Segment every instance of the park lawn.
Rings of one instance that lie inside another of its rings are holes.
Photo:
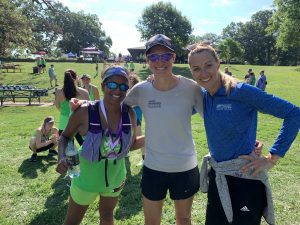
[[[53,225],[62,224],[67,208],[68,191],[65,179],[55,172],[56,157],[48,157],[46,152],[40,154],[39,159],[36,163],[30,163],[29,158],[31,154],[28,148],[28,141],[34,130],[42,121],[45,116],[53,115],[57,122],[59,113],[54,107],[29,106],[21,107],[8,106],[4,104],[0,109],[1,120],[0,125],[0,167],[1,171],[0,176],[0,224],[38,224]],[[299,134],[287,155],[277,166],[270,171],[270,179],[273,190],[273,196],[275,205],[277,225],[300,225],[300,212],[299,208],[300,198],[300,152],[300,139]],[[141,167],[137,165],[140,161],[141,157],[140,151],[130,152],[130,157],[127,161],[128,175],[127,183],[121,195],[115,214],[116,225],[143,225],[143,215],[139,183],[141,176]],[[299,94],[300,88],[300,72],[298,67],[251,66],[247,65],[229,65],[229,69],[235,77],[242,79],[250,66],[254,70],[258,78],[259,70],[264,69],[268,79],[267,91],[284,98],[299,106],[300,102]],[[32,75],[32,69],[33,63],[23,63],[23,73],[0,73],[0,84],[29,84],[41,88],[49,88],[48,74]],[[282,120],[263,114],[259,114],[259,119],[257,139],[264,141],[264,153],[270,148],[276,137],[282,124]],[[192,128],[200,165],[202,156],[208,152],[206,142],[205,132],[203,126],[203,121],[197,114],[192,117]],[[95,64],[61,63],[53,63],[60,84],[62,84],[64,70],[71,68],[76,70],[79,74],[88,73],[93,76],[95,72]],[[204,224],[206,198],[205,194],[199,193],[195,197],[192,214],[193,224],[200,225]],[[163,225],[175,224],[174,215],[174,209],[171,201],[167,197],[163,211]],[[99,218],[96,201],[88,210],[82,224],[98,224]],[[179,65],[175,64],[174,73],[191,77],[187,65]],[[148,69],[143,69],[141,64],[136,64],[140,78],[144,79],[149,73]],[[43,97],[42,101],[53,102],[53,94]],[[99,87],[101,82],[99,77],[92,78],[92,82]],[[102,64],[98,68],[102,70]]]

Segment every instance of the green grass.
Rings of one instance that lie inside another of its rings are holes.
[[[36,163],[30,163],[29,158],[31,154],[28,148],[28,141],[35,128],[39,126],[45,116],[52,115],[58,120],[58,112],[54,106],[49,107],[31,106],[19,107],[9,106],[0,107],[0,171],[0,200],[0,224],[8,225],[25,224],[39,225],[44,224],[54,225],[61,224],[65,216],[67,206],[68,192],[64,178],[55,172],[56,158],[47,157],[47,153],[40,154],[39,159]],[[299,134],[287,155],[277,166],[270,171],[270,179],[273,190],[277,225],[300,225],[300,166],[300,139]],[[143,225],[143,214],[139,184],[141,176],[141,167],[137,165],[141,158],[140,151],[131,152],[127,165],[129,169],[127,183],[121,195],[120,200],[115,212],[115,220],[117,225]],[[235,77],[242,79],[249,66],[258,74],[260,69],[264,69],[268,79],[267,91],[284,98],[299,106],[300,102],[299,94],[300,80],[300,72],[298,67],[281,67],[237,65],[230,65],[230,69]],[[0,73],[0,84],[29,84],[41,88],[49,88],[48,74],[32,75],[32,63],[23,63],[23,73]],[[257,138],[265,143],[264,152],[272,145],[279,131],[282,120],[263,114],[259,114],[259,121]],[[202,156],[208,152],[202,118],[195,114],[192,119],[193,134],[198,152],[199,165],[201,162]],[[62,83],[64,70],[71,68],[76,70],[79,74],[88,73],[93,76],[95,72],[95,64],[54,63],[57,76],[61,85]],[[195,198],[192,215],[193,224],[200,225],[204,224],[206,194],[198,193]],[[174,217],[174,208],[171,200],[167,197],[163,211],[163,225],[175,224]],[[98,224],[99,216],[97,209],[98,205],[96,201],[88,210],[82,224]],[[187,65],[175,65],[174,73],[191,77]],[[150,72],[142,67],[139,63],[136,67],[140,76],[143,80]],[[42,101],[53,102],[53,94],[43,98]],[[100,86],[100,76],[91,80],[95,85]]]

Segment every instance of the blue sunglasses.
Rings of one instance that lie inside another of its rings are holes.
[[[167,53],[159,54],[151,54],[147,55],[147,58],[152,62],[159,62],[157,61],[161,60],[165,62],[167,62],[173,57],[173,53],[169,52],[165,52]]]
[[[108,89],[112,90],[116,90],[115,89],[119,88],[119,90],[124,92],[128,90],[129,88],[129,86],[125,83],[118,84],[118,83],[111,81],[109,82],[104,83]]]

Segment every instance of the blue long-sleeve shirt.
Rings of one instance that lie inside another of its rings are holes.
[[[254,148],[256,138],[257,122],[257,110],[261,111],[279,118],[284,119],[281,129],[277,138],[270,150],[271,153],[283,157],[293,142],[300,128],[300,108],[288,102],[273,95],[268,94],[255,87],[242,83],[238,83],[237,87],[232,89],[229,96],[226,95],[225,88],[221,87],[212,97],[207,91],[204,91],[204,120],[209,149],[212,157],[218,162],[233,159],[245,154],[249,154]]]

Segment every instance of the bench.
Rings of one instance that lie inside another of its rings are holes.
[[[0,65],[0,66],[2,70],[6,70],[7,73],[9,70],[12,70],[15,74],[16,70],[19,70],[20,73],[22,70],[21,65],[17,64],[4,64]]]
[[[28,99],[30,106],[33,99],[37,99],[40,105],[40,98],[43,96],[48,96],[48,89],[41,89],[37,88],[27,85],[0,85],[0,96],[1,106],[3,105],[4,101],[8,100],[12,100],[15,104],[15,100],[19,98],[23,98]]]

